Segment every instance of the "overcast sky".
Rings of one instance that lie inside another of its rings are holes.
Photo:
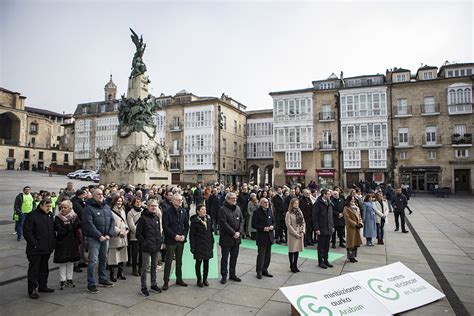
[[[189,2],[125,1],[100,0],[96,1],[48,1],[0,0],[0,86],[18,92],[27,97],[27,105],[62,112],[72,113],[78,103],[103,100],[104,96],[103,88],[112,72],[119,94],[126,92],[132,57],[135,49],[130,39],[129,26],[143,36],[147,46],[144,57],[151,83],[151,93],[157,96],[163,93],[170,95],[184,89],[199,96],[220,96],[223,92],[253,109],[272,108],[272,101],[269,92],[310,87],[312,80],[326,79],[333,71],[338,77],[342,70],[346,77],[366,74],[385,73],[386,68],[403,67],[415,72],[422,63],[439,67],[446,61],[466,62],[473,61],[473,5],[471,1],[419,2],[404,1],[394,2],[379,1],[373,2],[261,2],[193,1]]]

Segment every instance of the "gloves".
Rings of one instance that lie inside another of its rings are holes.
[[[363,228],[363,224],[358,224],[357,223],[356,228],[361,229],[359,228]]]

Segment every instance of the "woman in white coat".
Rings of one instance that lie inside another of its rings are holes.
[[[377,192],[376,197],[376,202],[374,202],[374,204],[376,212],[376,216],[377,236],[378,244],[383,245],[384,245],[384,226],[388,221],[389,206],[387,201],[384,197],[382,192]]]

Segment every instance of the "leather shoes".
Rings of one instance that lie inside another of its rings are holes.
[[[327,261],[326,260],[325,264],[327,267],[331,268],[335,267]]]
[[[222,283],[220,284],[226,284],[227,280],[227,278],[226,277],[222,277],[220,282]]]
[[[55,291],[56,290],[46,287],[44,288],[38,288],[38,292],[47,293],[51,293]]]
[[[205,286],[209,286],[209,283],[207,279],[204,279],[203,282],[204,287]]]
[[[36,291],[31,292],[33,293],[29,293],[29,297],[32,299],[38,299],[39,297],[39,296]]]
[[[229,279],[236,282],[241,282],[241,279],[238,277],[234,275],[232,276],[230,276]]]
[[[257,279],[262,279],[262,274],[261,273],[257,273],[257,277],[256,275]]]
[[[267,272],[263,272],[262,275],[267,277],[271,277],[269,278],[273,277],[273,275]]]
[[[197,286],[199,287],[203,287],[203,282],[200,280],[197,281]]]
[[[349,261],[352,263],[358,262],[353,258],[349,258]]]
[[[409,233],[409,231],[405,230],[403,231],[401,232],[403,233]]]
[[[393,231],[399,231],[399,228],[397,228]]]
[[[327,269],[328,267],[323,263],[321,263],[317,265],[319,266],[319,267],[323,269]]]
[[[176,283],[176,285],[183,286],[183,287],[187,287],[189,285],[182,280],[177,280]]]
[[[164,291],[168,290],[168,282],[164,282],[164,284],[162,288],[163,292]]]

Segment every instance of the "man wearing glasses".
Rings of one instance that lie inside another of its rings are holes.
[[[244,227],[244,221],[241,210],[237,204],[237,194],[230,192],[226,195],[226,199],[219,211],[218,216],[220,235],[219,243],[221,247],[222,254],[221,263],[221,277],[222,275],[221,283],[223,284],[227,283],[228,265],[230,274],[229,279],[237,282],[241,282],[241,279],[236,276],[236,266],[239,250],[239,246],[241,242],[241,237]],[[230,256],[230,264],[229,261],[229,254]]]
[[[184,245],[185,244],[189,229],[189,221],[187,211],[182,207],[183,197],[179,194],[174,194],[171,201],[171,205],[168,209],[163,211],[162,217],[163,221],[163,229],[165,237],[164,240],[166,247],[166,259],[164,271],[164,284],[162,289],[166,291],[169,286],[169,280],[173,258],[175,256],[176,264],[176,277],[177,279],[176,284],[187,288],[187,284],[182,280],[182,260]]]
[[[104,203],[104,197],[101,189],[95,189],[92,195],[92,199],[88,200],[82,216],[83,221],[82,226],[83,232],[87,239],[89,255],[87,274],[88,291],[94,294],[98,293],[95,282],[94,273],[96,263],[99,262],[98,270],[99,280],[99,286],[108,287],[115,285],[107,279],[106,269],[109,241],[111,236],[115,235],[115,222],[110,207]]]

